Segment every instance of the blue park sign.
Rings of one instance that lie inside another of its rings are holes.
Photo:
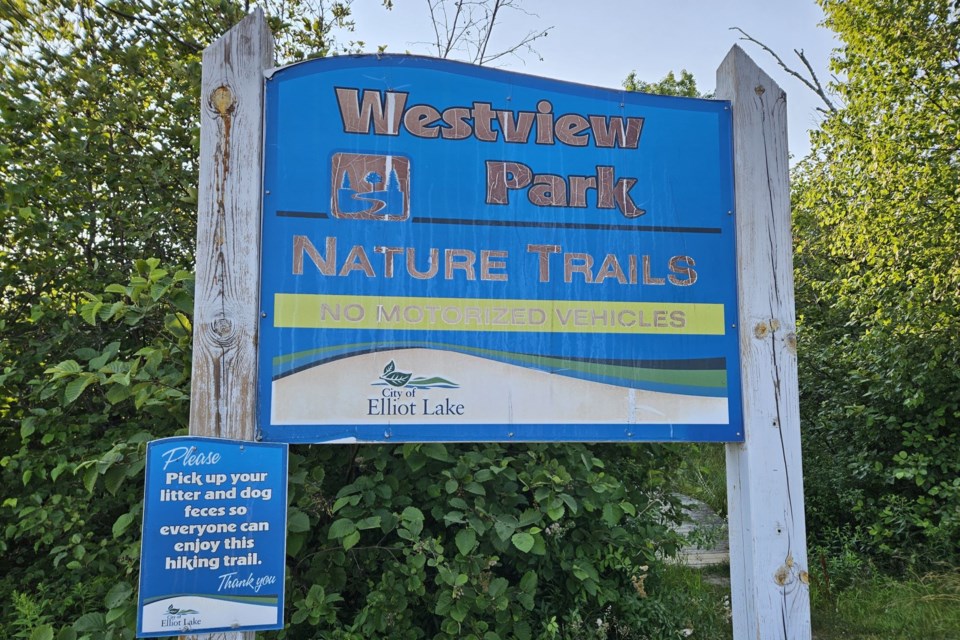
[[[287,448],[286,444],[244,442],[202,437],[172,437],[148,442],[140,570],[137,637],[166,637],[180,634],[225,631],[250,631],[283,628],[284,589],[287,510]]]
[[[341,56],[293,65],[274,72],[267,80],[259,364],[260,434],[265,440],[287,442],[531,441],[742,441],[730,107],[728,102],[651,95],[596,88],[450,62],[410,56]]]

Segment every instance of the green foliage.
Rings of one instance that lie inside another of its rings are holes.
[[[855,638],[863,640],[913,640],[917,638],[951,640],[960,636],[960,575],[955,571],[941,571],[919,575],[910,574],[898,580],[876,573],[866,573],[855,583],[841,590],[835,590],[828,595],[823,593],[823,586],[815,581],[812,586],[812,620],[815,637],[824,640]]]
[[[722,517],[726,517],[727,511],[726,462],[725,445],[714,443],[698,443],[687,445],[684,449],[682,459],[676,478],[676,490],[682,493],[705,503],[716,513]]]
[[[631,71],[623,83],[624,88],[631,91],[682,97],[705,98],[711,98],[713,93],[703,93],[698,90],[695,79],[691,73],[684,69],[677,78],[672,70],[662,79],[657,82],[648,82],[638,79],[635,71]]]
[[[665,568],[663,582],[661,588],[668,596],[664,603],[668,607],[683,611],[684,623],[681,637],[702,640],[731,640],[733,636],[729,580],[729,565],[718,565],[713,567],[693,568],[680,565],[671,565]]]
[[[661,496],[665,480],[664,470],[677,463],[678,449],[665,447],[620,447],[408,444],[400,446],[314,447],[291,456],[292,507],[288,551],[292,560],[286,594],[295,609],[282,638],[618,638],[679,638],[685,622],[682,610],[671,606],[686,597],[663,588],[664,570],[659,558],[675,551],[676,537],[668,531],[662,514],[676,512]]]
[[[0,550],[6,562],[0,580],[0,637],[132,638],[145,441],[183,431],[188,416],[193,250],[196,200],[200,63],[201,50],[244,16],[245,4],[231,1],[201,6],[190,2],[123,0],[108,3],[20,0],[0,3],[0,375],[0,480],[7,489],[0,505]],[[296,2],[264,2],[281,54],[289,60],[353,49],[334,40],[337,30],[350,30],[348,3],[312,5]]]
[[[813,532],[839,530],[869,539],[869,548],[887,562],[910,563],[928,558],[956,560],[960,535],[960,323],[960,228],[960,161],[960,70],[955,56],[960,38],[960,20],[954,3],[943,0],[923,0],[905,5],[887,0],[823,0],[827,23],[843,42],[833,62],[833,70],[846,81],[834,86],[845,106],[828,117],[814,140],[814,153],[794,171],[801,388],[808,514]]]
[[[94,332],[85,345],[70,352],[71,358],[49,367],[44,381],[37,381],[32,405],[24,408],[16,445],[0,461],[5,485],[18,487],[0,509],[4,527],[1,543],[10,559],[3,582],[6,588],[35,584],[33,593],[51,595],[39,598],[25,593],[5,605],[18,611],[11,624],[31,619],[23,614],[23,603],[33,601],[43,617],[73,630],[77,638],[131,637],[136,612],[132,586],[137,580],[145,443],[152,438],[171,435],[186,425],[189,387],[190,347],[189,321],[183,310],[192,307],[192,277],[188,272],[167,273],[154,259],[136,262],[136,270],[127,285],[110,285],[103,295],[88,294],[78,313]],[[70,631],[61,630],[57,638],[70,638]]]

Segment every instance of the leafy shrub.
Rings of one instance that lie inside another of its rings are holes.
[[[399,446],[314,447],[295,455],[291,475],[294,493],[288,551],[293,558],[287,594],[294,607],[286,638],[431,638],[499,638],[674,637],[683,624],[680,614],[663,606],[660,556],[673,552],[676,539],[668,532],[663,516],[674,508],[660,496],[662,469],[676,454],[671,448],[568,445],[476,445],[411,444]]]

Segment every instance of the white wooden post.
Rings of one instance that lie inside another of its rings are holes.
[[[190,423],[190,434],[195,435],[251,440],[255,438],[257,341],[259,304],[260,218],[262,190],[263,99],[263,72],[274,65],[274,43],[262,10],[257,9],[202,52],[200,171],[196,260],[196,287]],[[253,640],[255,633],[229,633],[196,635],[190,638]]]
[[[735,161],[736,217],[742,385],[745,443],[727,445],[726,454],[734,637],[738,640],[809,640],[811,634],[800,438],[786,114],[786,94],[736,45],[717,70],[717,97],[732,101]]]

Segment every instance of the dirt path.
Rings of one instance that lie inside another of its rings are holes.
[[[679,562],[691,567],[702,567],[729,563],[729,553],[728,534],[725,521],[706,504],[689,496],[681,495],[680,498],[683,505],[684,522],[677,530],[688,538],[688,544],[682,548],[678,556]]]

